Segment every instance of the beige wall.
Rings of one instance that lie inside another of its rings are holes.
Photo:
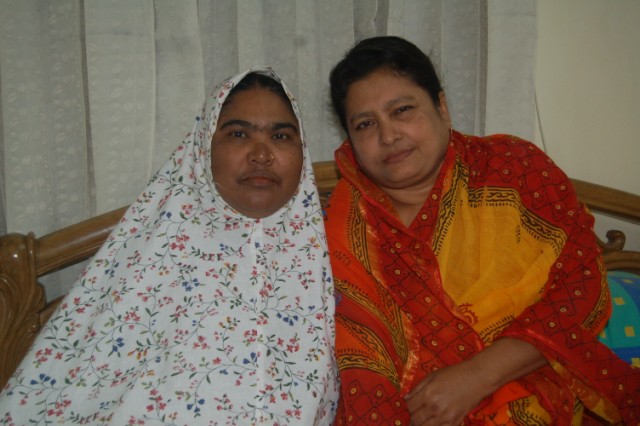
[[[610,186],[640,195],[640,24],[640,0],[538,0],[538,43],[537,48],[536,91],[538,106],[538,127],[535,142],[542,147],[569,176]],[[612,226],[627,232],[628,246],[640,250],[640,231],[597,215],[597,229],[600,234]]]

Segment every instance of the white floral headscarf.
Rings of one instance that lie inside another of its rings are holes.
[[[334,305],[333,286],[320,205],[296,101],[286,89],[299,122],[304,160],[299,188],[287,205],[268,218],[252,219],[239,214],[220,197],[211,178],[210,143],[223,104],[230,90],[249,72],[258,72],[282,82],[270,68],[255,68],[224,82],[213,91],[193,129],[129,209],[53,316],[0,396],[0,423],[11,424],[101,424],[194,425],[267,424],[324,425],[332,422],[338,396],[337,368],[334,359]]]

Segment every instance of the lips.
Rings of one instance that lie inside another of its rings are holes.
[[[411,154],[413,150],[411,149],[406,149],[394,152],[393,152],[384,157],[383,162],[386,164],[392,164],[401,162]]]
[[[244,174],[238,179],[241,184],[247,185],[255,187],[268,187],[277,184],[280,180],[277,175],[266,171],[253,171],[248,173]]]

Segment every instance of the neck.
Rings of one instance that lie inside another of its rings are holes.
[[[427,186],[422,186],[414,188],[393,189],[387,188],[383,188],[384,192],[388,195],[394,207],[396,215],[405,226],[409,227],[424,204],[433,186],[432,183]]]
[[[397,216],[405,226],[409,227],[424,204],[431,192],[436,181],[444,161],[443,159],[438,166],[427,176],[422,180],[413,184],[401,188],[379,187],[386,193],[394,207]]]

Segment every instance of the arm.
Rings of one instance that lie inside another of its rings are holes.
[[[507,383],[517,379],[545,365],[546,361],[542,354],[532,345],[517,339],[503,338],[497,340],[472,358],[455,365],[441,369],[427,377],[406,396],[413,425],[439,425],[448,424],[457,425],[461,423],[465,415],[472,411],[483,399]]]
[[[523,311],[514,311],[515,321],[503,329],[493,342],[486,340],[488,347],[466,361],[440,369],[420,383],[408,396],[407,402],[415,424],[457,424],[486,398],[508,383],[527,375],[545,365],[547,359],[556,361],[557,355],[547,350],[549,346],[564,351],[570,347],[574,329],[583,326],[585,330],[585,342],[592,342],[607,316],[606,305],[608,297],[600,275],[599,255],[591,228],[593,221],[578,202],[567,178],[544,154],[527,144],[497,144],[489,147],[498,151],[505,149],[520,161],[510,161],[511,172],[526,181],[525,187],[513,186],[519,193],[524,222],[533,217],[557,232],[551,241],[557,241],[553,252],[546,250],[547,257],[540,257],[540,264],[530,266],[542,272],[531,284],[540,289],[536,300],[533,296]],[[500,177],[489,174],[494,171],[487,166],[487,174],[477,184],[481,186],[501,185]],[[540,396],[545,391],[530,382],[528,390]],[[471,157],[468,162],[475,164],[476,157]],[[496,255],[505,254],[497,248]],[[533,233],[539,229],[532,225]]]

